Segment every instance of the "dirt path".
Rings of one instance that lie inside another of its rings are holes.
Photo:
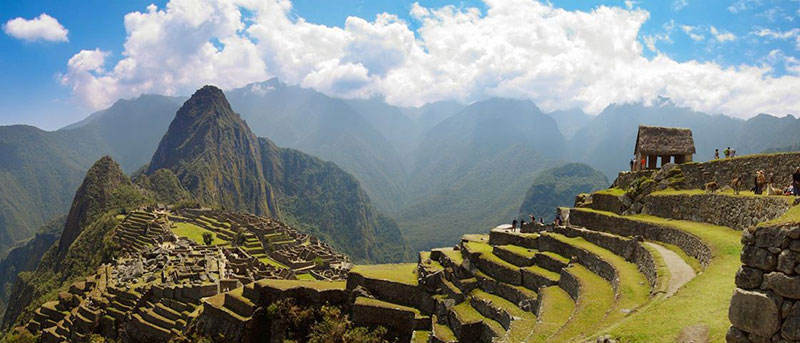
[[[670,278],[666,292],[666,297],[670,297],[684,284],[696,276],[696,274],[690,265],[689,265],[676,253],[660,245],[648,242],[644,243],[654,248],[661,254],[666,265],[670,273]]]

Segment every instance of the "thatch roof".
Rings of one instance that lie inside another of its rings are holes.
[[[640,125],[639,127],[634,154],[639,153],[643,155],[690,155],[696,152],[691,130],[683,128],[677,128],[659,127]]]

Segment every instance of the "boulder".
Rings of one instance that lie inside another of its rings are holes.
[[[770,337],[780,329],[781,318],[778,304],[765,293],[758,291],[749,291],[737,288],[734,293],[729,310],[729,318],[733,326],[743,331],[765,337]]]
[[[775,269],[777,262],[775,256],[766,249],[749,246],[745,246],[742,251],[741,256],[741,260],[743,264],[766,271],[771,271]]]
[[[742,266],[736,274],[735,282],[737,287],[748,289],[752,289],[757,288],[761,285],[763,277],[764,272],[758,269]]]
[[[771,290],[780,296],[793,299],[800,299],[800,276],[788,276],[779,272],[772,272],[764,276],[764,282],[765,288]]]

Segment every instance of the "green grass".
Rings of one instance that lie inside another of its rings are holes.
[[[666,292],[668,287],[671,276],[671,274],[668,267],[667,267],[664,259],[660,252],[647,244],[642,244],[643,247],[650,253],[653,258],[656,268],[657,278],[655,284],[653,288],[653,293],[658,293],[662,295]]]
[[[452,310],[456,315],[459,319],[461,323],[472,323],[486,321],[489,319],[482,315],[470,305],[468,301],[465,301],[453,307]]]
[[[447,326],[442,324],[436,323],[434,320],[433,327],[433,334],[440,340],[444,342],[454,342],[458,340],[452,330]]]
[[[420,257],[420,263],[425,266],[426,266],[435,270],[444,270],[444,267],[437,261],[432,260],[430,257],[431,254],[430,251],[423,251],[419,253]]]
[[[509,337],[501,342],[528,342],[532,343],[539,342],[544,342],[549,337],[558,331],[570,318],[575,308],[575,303],[565,291],[557,286],[551,286],[540,289],[541,307],[540,315],[537,322],[531,331],[530,329],[527,333],[515,327],[516,322],[512,323],[511,331],[509,329]],[[523,322],[518,325],[524,325],[528,323]]]
[[[501,246],[497,246],[497,248],[508,251],[516,255],[524,257],[529,259],[534,257],[538,252],[537,250],[531,249],[513,245],[505,245]]]
[[[587,335],[595,333],[598,328],[607,323],[605,319],[607,313],[614,305],[615,299],[614,292],[610,284],[599,276],[593,273],[581,265],[573,264],[568,269],[578,280],[581,286],[581,290],[576,304],[576,308],[574,313],[570,320],[554,335],[547,340],[549,342],[559,342],[580,341]]]
[[[375,299],[364,297],[358,297],[355,302],[355,305],[359,305],[394,309],[411,312],[418,316],[422,314],[418,309],[411,307],[396,304]]]
[[[758,195],[751,191],[742,190],[739,194],[735,194],[732,189],[725,191],[720,191],[713,193],[714,194],[736,197],[750,197],[773,198],[777,198],[785,200],[787,203],[792,204],[796,197],[786,196],[781,196],[775,195],[771,196],[763,195]],[[670,188],[663,190],[654,192],[649,194],[651,196],[663,196],[684,195],[688,196],[699,195],[705,195],[712,194],[703,190],[698,189],[684,190],[678,190]],[[724,187],[726,185],[720,185],[720,187]]]
[[[615,268],[618,274],[617,300],[607,319],[609,323],[615,322],[625,317],[627,313],[643,305],[649,300],[650,290],[650,285],[644,274],[640,273],[637,266],[612,252],[591,243],[580,237],[574,238],[570,238],[562,235],[549,233],[550,236],[568,244],[588,251],[608,262]]]
[[[548,256],[554,259],[563,263],[568,264],[570,261],[570,259],[566,257],[562,256],[552,252],[540,252],[540,254]]]
[[[609,330],[612,336],[621,337],[621,342],[674,342],[683,328],[701,323],[709,328],[709,341],[714,342],[724,341],[725,334],[731,323],[726,319],[731,295],[735,287],[734,280],[736,272],[740,265],[739,257],[741,250],[741,233],[729,228],[703,223],[673,220],[644,215],[624,217],[625,219],[661,225],[679,229],[696,235],[712,248],[712,261],[706,269],[680,289],[671,298],[651,302]],[[609,216],[621,217],[612,213],[599,211],[593,211]]]
[[[270,287],[281,290],[286,290],[299,287],[313,289],[318,291],[333,290],[344,290],[346,287],[346,281],[321,281],[299,280],[263,279],[255,282],[263,287]]]
[[[534,273],[545,277],[553,281],[558,282],[560,278],[560,274],[545,269],[539,266],[535,265],[523,268],[524,269]]]
[[[779,225],[795,224],[800,223],[800,205],[791,208],[783,215],[775,219],[762,223],[761,223],[756,227],[781,226]],[[794,197],[786,197],[788,198],[795,199]]]
[[[626,192],[625,190],[618,188],[608,188],[610,189],[599,190],[595,192],[595,194],[599,194],[617,196],[621,196],[625,194]]]
[[[301,274],[296,274],[296,276],[298,280],[311,281],[316,281],[316,280],[311,274],[307,273],[303,273]]]
[[[414,286],[418,286],[417,271],[417,263],[405,263],[403,264],[392,264],[370,265],[358,265],[353,267],[350,272],[361,275],[367,278],[384,280],[401,283]]]
[[[463,262],[463,256],[460,251],[449,249],[447,250],[443,250],[442,253],[444,255],[448,258],[454,263],[460,266]]]
[[[267,256],[268,257],[262,257],[258,259],[258,260],[266,265],[270,265],[275,267],[278,268],[285,269],[289,269],[289,267],[279,262],[272,259]]]
[[[417,330],[413,332],[413,336],[412,343],[428,343],[429,337],[431,335],[431,331]]]
[[[504,260],[497,256],[493,252],[493,246],[485,243],[481,243],[470,241],[463,244],[465,250],[471,253],[476,253],[480,254],[480,258],[491,262],[504,268],[514,270],[519,270],[519,267],[512,264]]]
[[[214,238],[211,245],[225,245],[229,243],[229,242],[221,239],[213,232],[202,228],[196,225],[190,223],[178,222],[174,222],[173,225],[175,226],[172,230],[176,235],[187,238],[201,245],[204,245],[203,236],[202,238],[203,233],[208,232],[214,234]]]

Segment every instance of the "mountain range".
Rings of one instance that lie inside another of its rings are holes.
[[[450,243],[460,233],[485,230],[487,226],[512,220],[539,172],[566,162],[583,162],[599,170],[610,180],[627,167],[633,152],[636,128],[640,124],[686,127],[693,129],[698,161],[712,158],[714,149],[732,146],[740,154],[793,149],[800,144],[800,137],[791,133],[800,129],[800,121],[792,116],[780,118],[764,114],[745,120],[693,111],[675,105],[665,98],[651,104],[614,104],[592,117],[578,110],[543,113],[530,100],[490,99],[469,105],[447,102],[434,103],[418,108],[391,106],[379,98],[360,100],[339,99],[273,79],[225,92],[231,105],[256,136],[269,138],[248,143],[262,151],[269,141],[331,162],[353,176],[377,210],[396,220],[414,250]],[[0,127],[0,182],[7,186],[0,190],[0,257],[6,254],[12,246],[24,244],[48,220],[68,211],[71,197],[91,163],[104,155],[111,155],[128,174],[149,163],[184,98],[146,95],[130,100],[122,100],[80,122],[51,133],[27,126]]]

